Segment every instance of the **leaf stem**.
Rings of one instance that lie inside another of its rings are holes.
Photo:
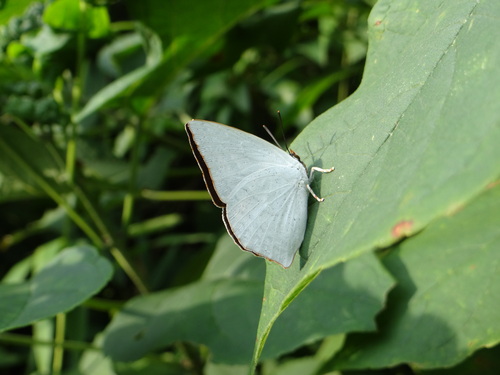
[[[144,295],[149,293],[148,289],[125,255],[121,250],[116,247],[111,247],[110,252],[120,266],[129,277],[137,288],[140,293]]]
[[[55,320],[56,322],[55,331],[54,348],[52,366],[52,371],[53,375],[60,375],[62,368],[63,359],[64,351],[63,345],[65,337],[66,325],[66,313],[58,313]]]

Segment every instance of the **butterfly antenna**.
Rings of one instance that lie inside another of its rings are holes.
[[[283,139],[284,140],[286,149],[288,153],[290,153],[284,132],[283,122],[282,119],[280,111],[278,109],[277,114],[279,121],[279,123]]]
[[[281,130],[282,134],[286,149],[289,154],[292,154],[293,152],[294,151],[290,151],[288,147],[283,129],[283,124],[281,116],[279,109],[277,112],[279,120]],[[282,148],[282,147],[278,142],[274,136],[271,132],[267,127],[266,125],[263,125],[263,127],[270,136],[275,143],[278,147]]]
[[[281,146],[276,139],[269,129],[268,129],[266,125],[262,125],[263,127],[270,136],[275,143],[280,149],[281,147]]]

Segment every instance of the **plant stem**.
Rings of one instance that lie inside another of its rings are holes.
[[[0,333],[0,342],[21,346],[32,347],[35,345],[48,346],[55,346],[55,341],[35,340],[30,336],[3,332],[5,333]],[[98,352],[102,350],[90,344],[82,342],[66,340],[60,345],[66,350],[74,350],[83,351],[92,350]]]
[[[137,288],[140,293],[144,295],[149,293],[148,289],[140,277],[122,251],[116,247],[111,247],[110,251],[112,255],[120,266],[129,277]]]
[[[124,200],[124,204],[122,214],[122,223],[126,230],[130,223],[132,216],[133,212],[134,200],[135,192],[137,188],[137,177],[139,161],[139,148],[142,131],[142,120],[139,120],[135,127],[135,140],[133,144],[131,157],[130,174],[128,190]]]
[[[52,366],[52,371],[53,375],[60,375],[62,369],[64,350],[63,346],[65,337],[66,325],[66,313],[58,313],[56,316],[56,324],[54,346],[54,350]]]

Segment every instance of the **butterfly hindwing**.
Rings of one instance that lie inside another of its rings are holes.
[[[266,173],[273,173],[269,169],[253,176],[252,181],[244,181],[234,192],[234,199],[230,199],[225,207],[224,220],[229,232],[238,239],[240,246],[249,251],[277,262],[286,267],[290,265],[296,252],[302,243],[306,225],[308,193],[304,186],[293,186],[290,181],[297,181],[302,177],[299,170],[276,165],[275,169],[279,172],[279,179]],[[251,190],[256,193],[248,194]],[[296,184],[301,184],[301,180]]]

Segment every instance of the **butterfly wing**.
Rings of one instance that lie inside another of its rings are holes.
[[[279,263],[286,267],[290,265],[296,252],[303,240],[307,219],[307,207],[308,193],[306,189],[307,175],[305,168],[300,162],[279,148],[251,134],[221,124],[205,121],[194,120],[185,125],[193,152],[203,173],[205,182],[215,204],[223,209],[223,219],[229,233],[241,248]]]

